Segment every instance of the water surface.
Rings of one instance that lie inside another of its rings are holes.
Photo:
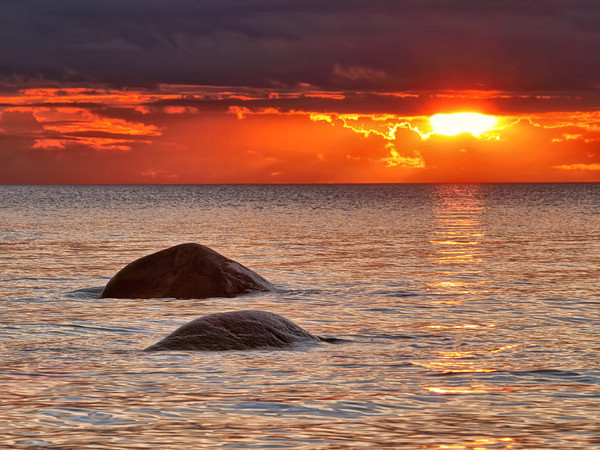
[[[600,368],[600,184],[455,185],[107,186],[0,186],[0,361],[0,446],[18,448],[184,448],[329,448],[350,447],[455,448],[600,448]],[[258,272],[277,286],[279,291],[239,297],[198,300],[154,299],[98,299],[101,289],[115,272],[137,257],[183,242],[200,242]],[[281,314],[316,334],[349,339],[350,343],[283,350],[145,353],[141,351],[186,322],[208,313],[257,308]]]

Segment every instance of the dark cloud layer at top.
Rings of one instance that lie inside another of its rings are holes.
[[[277,87],[307,83],[323,89],[354,89],[388,91],[435,89],[491,89],[517,91],[596,90],[600,87],[600,4],[594,0],[544,1],[529,0],[484,2],[475,0],[437,1],[184,1],[48,1],[14,0],[0,3],[0,74],[7,84],[30,80],[110,83],[116,86],[147,86],[161,83]]]

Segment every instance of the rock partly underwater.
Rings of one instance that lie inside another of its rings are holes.
[[[310,333],[284,317],[270,312],[255,310],[245,310],[212,314],[198,318],[182,326],[159,342],[149,347],[144,351],[185,350],[218,351],[229,350],[243,350],[267,348],[287,348],[302,344],[315,344],[327,339],[322,339]]]
[[[161,298],[198,299],[214,297],[232,297],[253,292],[274,290],[273,285],[255,272],[203,245],[192,243],[188,243],[175,246],[138,259],[129,264],[119,271],[108,283],[101,294],[102,298]]]

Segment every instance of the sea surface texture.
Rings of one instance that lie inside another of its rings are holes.
[[[600,184],[465,184],[457,185],[89,186],[0,186],[0,448],[356,448],[577,449],[600,448]],[[98,298],[105,283],[128,262],[162,249],[188,241],[203,244],[259,273],[278,287],[276,291],[238,297],[195,300]],[[265,310],[282,315],[316,335],[348,340],[288,349],[213,352],[173,351],[149,353],[142,351],[187,322],[206,314],[247,309]]]

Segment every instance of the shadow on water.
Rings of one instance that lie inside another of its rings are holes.
[[[65,293],[65,297],[70,298],[92,299],[96,298],[100,298],[101,294],[104,289],[104,286],[96,286],[87,288],[79,289]]]
[[[354,342],[353,340],[341,338],[331,337],[320,336],[316,336],[323,342],[329,343],[332,344],[342,344],[347,343]]]

